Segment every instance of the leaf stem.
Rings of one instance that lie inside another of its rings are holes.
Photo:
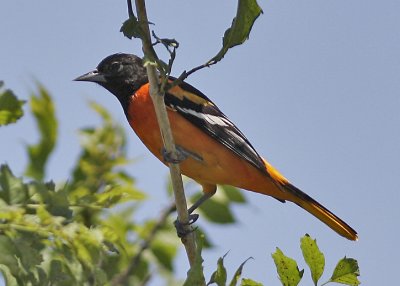
[[[127,0],[128,12],[128,14],[129,18],[134,17],[133,8],[132,9],[132,4],[131,0]]]

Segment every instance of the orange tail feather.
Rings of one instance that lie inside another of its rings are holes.
[[[287,179],[283,176],[265,160],[264,160],[267,170],[270,175],[282,188],[286,192],[290,194],[288,201],[289,200],[295,203],[313,215],[332,229],[339,234],[344,237],[350,240],[358,240],[357,232],[341,219],[315,200],[290,183]]]
[[[295,195],[298,199],[292,201],[313,215],[332,229],[342,236],[350,240],[358,240],[357,232],[341,219],[312,198],[294,186],[289,183],[289,184],[282,185],[285,189]]]

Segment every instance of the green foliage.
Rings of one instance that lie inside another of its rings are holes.
[[[359,267],[357,262],[355,259],[349,258],[344,257],[344,258],[340,260],[336,266],[332,275],[329,281],[334,282],[340,283],[348,285],[358,285],[361,283],[360,282],[357,277],[359,276]]]
[[[55,107],[47,90],[42,86],[38,84],[38,95],[32,94],[31,96],[30,103],[31,111],[35,118],[40,134],[40,139],[39,143],[32,145],[28,145],[27,150],[29,159],[29,163],[26,169],[26,175],[39,180],[43,180],[45,171],[44,169],[47,161],[56,144],[57,136],[57,130],[58,124],[55,115]]]
[[[227,254],[223,255],[225,256],[219,258],[217,263],[217,267],[216,271],[212,274],[210,280],[207,285],[209,285],[213,283],[215,283],[219,286],[224,286],[226,285],[227,277],[227,272],[224,266],[223,261],[225,257]]]
[[[248,38],[255,20],[258,18],[262,11],[256,0],[238,0],[238,4],[237,11],[235,18],[233,19],[231,27],[226,30],[224,34],[223,41],[223,45],[221,49],[216,56],[215,56],[209,61],[214,63],[220,61],[225,55],[229,49],[235,46],[242,44]]]
[[[27,201],[29,195],[27,186],[22,183],[20,179],[14,177],[11,171],[7,165],[0,165],[0,197],[5,204],[10,205],[19,204]]]
[[[260,283],[250,279],[244,278],[243,278],[241,282],[240,286],[262,286],[264,285]]]
[[[234,275],[229,285],[232,286],[233,286],[237,285],[238,281],[240,278],[241,277],[243,268],[245,264],[248,260],[252,259],[252,257],[249,258],[243,262],[241,264],[234,274]]]
[[[0,270],[3,275],[4,280],[7,286],[18,286],[18,284],[17,280],[11,273],[10,269],[6,266],[4,264],[0,264]]]
[[[241,264],[235,272],[229,284],[227,284],[227,271],[224,265],[224,260],[228,253],[227,252],[224,256],[219,258],[217,264],[217,269],[213,272],[209,281],[206,285],[210,285],[214,283],[218,286],[224,286],[228,285],[230,286],[234,286],[238,285],[238,282],[242,274],[243,267],[250,258],[247,259],[243,262]],[[242,279],[240,286],[241,285],[263,285],[250,279]]]
[[[121,32],[125,35],[124,36],[130,39],[135,38],[141,38],[143,34],[142,30],[137,19],[134,15],[130,15],[129,19],[126,20],[122,25],[120,31]]]
[[[176,257],[178,250],[178,245],[176,239],[176,235],[171,223],[166,228],[160,231],[157,236],[152,243],[150,248],[153,254],[157,260],[163,267],[169,271],[173,272],[173,266],[174,260],[172,260]]]
[[[284,253],[278,248],[276,248],[276,252],[272,254],[277,270],[280,279],[283,286],[297,286],[303,276],[304,270],[300,271],[295,260],[284,255]]]
[[[74,167],[72,176],[68,183],[57,184],[40,180],[25,181],[22,177],[15,176],[7,165],[0,166],[0,261],[0,268],[7,285],[89,285],[104,285],[119,278],[123,283],[138,284],[152,276],[150,270],[156,268],[172,282],[173,261],[176,256],[179,242],[176,238],[170,219],[161,222],[162,228],[150,239],[146,255],[139,254],[141,247],[155,229],[154,219],[149,219],[142,224],[134,221],[136,208],[146,196],[134,186],[134,179],[123,169],[130,161],[126,159],[125,135],[121,127],[115,123],[105,109],[96,104],[92,104],[92,108],[102,117],[102,125],[81,130],[82,150]],[[41,87],[39,96],[32,96],[34,117],[40,132],[40,143],[50,136],[55,143],[57,135],[55,131],[57,124],[53,111],[48,112],[48,108],[55,110],[50,95]],[[50,156],[54,144],[43,144],[39,147],[47,150],[38,153]],[[39,166],[39,177],[45,177],[46,158]],[[129,270],[133,260],[139,261],[134,270]]]
[[[311,239],[309,235],[305,235],[301,240],[301,249],[305,260],[310,269],[312,278],[315,286],[318,282],[324,271],[325,263],[325,258],[323,253],[319,249],[317,245],[316,240]]]
[[[68,184],[67,188],[74,203],[81,205],[89,204],[93,206],[89,209],[85,209],[80,212],[87,225],[93,223],[92,219],[96,219],[96,213],[103,208],[108,208],[120,203],[126,202],[132,200],[141,200],[145,198],[144,194],[134,187],[134,179],[121,168],[125,166],[130,162],[126,158],[126,139],[122,127],[114,123],[110,115],[104,108],[95,103],[91,103],[91,108],[100,115],[102,120],[102,128],[85,128],[80,131],[82,150],[77,163],[72,173],[72,178]]]
[[[0,81],[0,126],[9,124],[15,122],[23,116],[23,111],[22,107],[25,101],[19,100],[11,90],[7,89],[3,91],[3,85],[4,85],[3,81]]]
[[[324,254],[320,251],[315,240],[314,240],[307,234],[301,238],[301,242],[300,246],[305,260],[310,269],[314,285],[318,286],[318,281],[324,272],[325,262]],[[276,251],[272,256],[274,260],[280,280],[283,286],[297,286],[303,276],[304,270],[299,270],[296,261],[284,255],[278,247]],[[359,271],[358,262],[354,259],[345,257],[339,261],[330,279],[321,285],[325,285],[332,282],[340,283],[353,286],[358,286],[360,282],[357,277],[360,275]]]

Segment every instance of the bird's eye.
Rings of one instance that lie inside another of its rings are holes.
[[[109,71],[112,73],[118,73],[123,70],[123,65],[119,62],[113,62],[109,67]]]

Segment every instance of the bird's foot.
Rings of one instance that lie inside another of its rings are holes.
[[[161,153],[164,161],[168,163],[178,164],[185,160],[189,158],[189,157],[197,161],[202,162],[203,158],[199,155],[182,147],[183,146],[176,145],[176,154],[177,158],[173,158],[171,152],[167,152],[164,147],[163,149],[162,147]]]
[[[191,226],[194,222],[196,222],[199,217],[199,215],[197,214],[190,214],[189,217],[189,219],[187,223],[181,223],[177,218],[174,222],[174,225],[176,229],[178,237],[181,238],[185,237],[186,236],[197,229],[198,228],[192,228],[188,229],[187,226]]]
[[[161,151],[163,159],[165,162],[174,164],[178,164],[187,159],[188,157],[188,155],[184,152],[177,146],[175,154],[175,156],[173,156],[172,152],[169,152],[163,147]]]

